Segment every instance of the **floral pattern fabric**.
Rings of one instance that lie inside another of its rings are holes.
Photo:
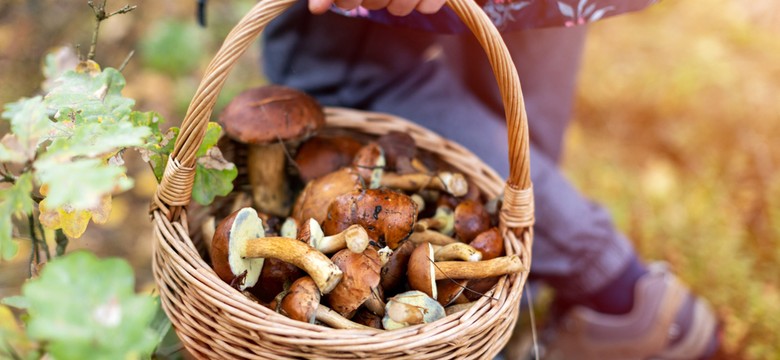
[[[484,11],[500,31],[510,31],[534,28],[553,27],[567,27],[580,25],[623,13],[641,10],[660,0],[481,0],[477,0],[481,5]],[[445,6],[442,10],[435,14],[427,15],[416,12],[404,17],[394,16],[385,10],[373,11],[360,7],[354,10],[346,11],[334,7],[333,11],[349,16],[365,18],[391,25],[398,25],[436,32],[459,33],[467,30],[458,17],[450,8]]]

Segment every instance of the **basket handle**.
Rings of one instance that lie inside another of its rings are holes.
[[[260,0],[240,21],[227,36],[222,46],[210,63],[181,124],[181,129],[160,184],[153,200],[152,210],[160,210],[171,220],[178,218],[181,209],[189,204],[195,174],[196,152],[202,141],[218,95],[230,71],[238,59],[257,38],[264,27],[272,20],[298,0]],[[507,49],[498,31],[479,6],[472,0],[447,0],[447,4],[454,10],[475,36],[485,51],[497,81],[505,108],[508,134],[510,174],[505,187],[501,219],[508,228],[522,228],[531,226],[533,222],[533,198],[531,189],[527,119],[518,74]]]

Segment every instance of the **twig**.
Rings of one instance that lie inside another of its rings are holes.
[[[122,72],[124,69],[126,67],[133,56],[135,52],[135,50],[131,50],[118,69],[119,72]]]
[[[101,22],[115,15],[124,14],[133,10],[138,6],[132,5],[126,5],[118,10],[110,13],[106,13],[106,4],[107,0],[103,0],[101,5],[95,5],[92,0],[88,0],[88,4],[95,14],[95,24],[92,36],[92,39],[89,52],[87,56],[87,60],[94,60],[96,49],[98,36]]]
[[[58,228],[55,232],[56,252],[56,256],[60,256],[64,255],[65,252],[68,245],[69,240],[62,230]]]
[[[46,256],[47,261],[51,260],[51,255],[46,238],[45,231],[40,221],[36,222],[39,232],[40,232],[44,249],[44,252]]]
[[[28,221],[31,240],[32,246],[31,245],[30,266],[29,274],[32,279],[33,273],[33,268],[40,262],[40,258],[38,252],[38,243],[39,241],[35,232],[35,222],[34,217],[31,213],[28,217]]]

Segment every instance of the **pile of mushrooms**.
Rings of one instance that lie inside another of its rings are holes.
[[[248,184],[238,184],[232,213],[216,221],[209,255],[214,271],[223,281],[274,311],[299,321],[321,324],[335,328],[391,330],[435,321],[454,311],[467,308],[470,303],[489,292],[500,276],[526,271],[525,266],[516,255],[506,256],[495,212],[489,210],[497,199],[487,199],[461,174],[448,168],[429,154],[418,150],[412,137],[405,133],[393,132],[377,137],[359,135],[319,133],[324,120],[322,109],[310,96],[278,85],[247,90],[234,99],[219,118],[231,142],[247,149]]]

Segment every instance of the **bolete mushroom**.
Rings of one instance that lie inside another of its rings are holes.
[[[422,173],[417,173],[401,174],[390,172],[384,172],[381,178],[381,186],[407,191],[418,191],[424,189],[430,189],[444,191],[455,196],[460,196],[465,195],[468,191],[468,183],[463,175],[459,173],[447,172],[439,172],[434,174]]]
[[[291,196],[286,175],[286,143],[293,147],[311,136],[323,126],[325,119],[323,110],[314,98],[300,91],[285,86],[271,85],[246,90],[234,98],[220,115],[220,121],[226,134],[234,140],[249,145],[247,162],[249,182],[252,187],[254,204],[260,211],[278,216],[288,216],[291,204]]]
[[[368,246],[370,240],[368,234],[364,228],[357,224],[353,224],[343,231],[329,236],[325,236],[319,224],[314,219],[310,219],[304,223],[297,235],[298,239],[307,243],[311,246],[324,254],[331,254],[346,248],[355,253],[362,253]]]
[[[385,315],[382,322],[384,329],[389,330],[398,329],[414,325],[433,322],[445,317],[445,310],[437,301],[420,291],[411,290],[397,295],[389,299],[386,305],[385,311]]]
[[[420,172],[426,173],[429,170],[416,159],[417,153],[417,149],[415,141],[409,134],[397,131],[391,131],[379,137],[376,142],[384,149],[386,162],[389,170],[402,174]]]
[[[327,296],[327,300],[333,310],[345,317],[351,318],[360,306],[365,304],[368,309],[378,315],[383,315],[384,305],[379,290],[381,265],[377,251],[369,247],[362,254],[354,253],[346,249],[337,252],[331,259],[341,270],[343,274],[342,280],[336,286]]]
[[[415,244],[408,240],[401,242],[397,247],[390,255],[387,261],[383,266],[381,272],[381,286],[386,295],[397,293],[403,284],[406,277],[408,262],[412,252],[415,248]]]
[[[345,167],[309,182],[304,188],[298,197],[294,205],[291,216],[300,222],[312,218],[321,224],[326,220],[329,205],[334,199],[340,195],[354,191],[362,188],[361,183],[360,176],[356,169],[349,167]]]
[[[233,283],[236,278],[240,279],[238,285],[239,289],[243,290],[256,284],[261,272],[265,258],[275,258],[294,265],[302,269],[312,277],[320,290],[324,294],[329,293],[341,279],[342,271],[324,255],[307,244],[292,238],[278,237],[264,237],[265,233],[262,222],[253,208],[243,208],[224,219],[217,228],[212,243],[212,261],[215,272],[226,282]]]
[[[471,200],[464,200],[457,205],[454,211],[454,227],[455,233],[458,239],[463,242],[468,243],[478,235],[483,232],[489,229],[492,225],[490,216],[479,201]]]
[[[455,261],[448,261],[434,262],[434,250],[431,244],[425,243],[417,246],[410,256],[407,273],[407,277],[411,288],[424,292],[433,298],[437,298],[437,291],[436,280],[449,279],[480,279],[525,271],[525,267],[518,256],[514,255],[495,258],[494,259],[471,262]]]
[[[305,142],[299,147],[294,159],[298,169],[301,180],[305,183],[347,166],[351,164],[357,152],[363,145],[352,137],[346,136],[327,136],[316,135]]]
[[[357,169],[366,187],[370,189],[378,188],[381,184],[381,180],[384,172],[385,162],[384,150],[375,142],[369,142],[356,153],[352,163]]]
[[[326,235],[338,233],[355,224],[361,225],[367,231],[370,238],[381,246],[385,244],[392,249],[396,248],[401,241],[407,238],[411,233],[417,216],[416,205],[409,196],[386,188],[370,189],[354,190],[337,197],[332,201],[328,207],[326,219],[322,224],[322,229]]]
[[[325,306],[320,304],[321,295],[317,286],[311,277],[306,276],[295,281],[279,303],[279,312],[295,320],[313,324],[316,320],[337,329],[369,329],[369,327],[356,323],[345,318]]]
[[[415,231],[423,231],[429,229],[436,230],[445,235],[452,236],[454,229],[454,213],[451,207],[445,206],[438,206],[434,215],[429,218],[419,219],[415,225]]]

